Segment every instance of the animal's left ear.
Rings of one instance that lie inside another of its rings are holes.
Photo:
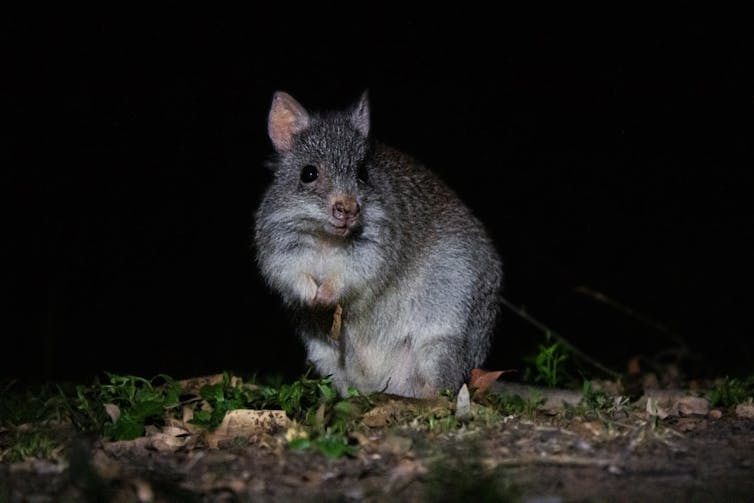
[[[355,128],[365,137],[369,136],[370,124],[370,118],[368,90],[365,90],[362,94],[360,99],[354,108],[351,117],[351,121]]]

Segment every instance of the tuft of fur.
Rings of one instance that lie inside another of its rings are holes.
[[[369,123],[369,104],[366,92],[355,106],[347,110],[324,114],[309,113],[292,96],[279,91],[274,95],[267,128],[277,155],[271,163],[274,176],[255,215],[255,242],[257,263],[268,285],[277,292],[292,311],[309,360],[321,375],[330,375],[342,395],[350,385],[365,393],[379,391],[412,397],[429,397],[446,388],[457,389],[473,369],[482,365],[488,352],[497,315],[502,278],[502,262],[482,224],[439,178],[408,156],[371,139]]]

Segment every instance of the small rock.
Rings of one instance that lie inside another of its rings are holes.
[[[624,472],[623,471],[619,466],[613,464],[609,465],[607,469],[608,473],[612,474],[613,475],[620,475]]]
[[[133,481],[136,490],[137,500],[141,503],[146,503],[154,501],[154,492],[149,482],[139,479]]]
[[[709,411],[708,416],[712,419],[719,419],[722,417],[722,413],[723,412],[718,409],[713,409]]]
[[[754,418],[754,403],[750,402],[737,405],[735,411],[737,417],[750,419]]]
[[[707,415],[709,411],[709,401],[705,398],[693,396],[685,396],[678,399],[677,405],[679,414],[683,416],[696,415]]]

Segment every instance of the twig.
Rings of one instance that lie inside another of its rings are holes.
[[[16,384],[17,380],[18,379],[9,379],[9,380],[4,387],[0,393],[0,397],[4,395]]]
[[[635,310],[616,300],[609,297],[603,293],[592,289],[586,286],[578,286],[574,291],[580,294],[587,296],[612,308],[650,327],[655,330],[668,336],[685,351],[687,350],[687,345],[680,335],[671,329],[663,323],[649,317]]]
[[[559,342],[569,351],[576,356],[581,359],[610,376],[614,378],[620,377],[620,374],[608,368],[592,358],[569,342],[562,336],[555,332],[545,325],[532,317],[522,309],[515,306],[502,297],[502,304],[538,329],[546,334],[548,334]]]
[[[587,458],[564,455],[553,455],[545,456],[530,455],[496,460],[492,462],[498,466],[544,465],[573,466],[594,466],[603,467],[615,464],[613,460],[596,458]]]

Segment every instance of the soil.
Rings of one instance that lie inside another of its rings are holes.
[[[317,452],[287,448],[282,430],[223,440],[213,449],[204,441],[167,446],[144,437],[133,441],[109,442],[83,436],[74,439],[63,458],[57,462],[36,460],[0,465],[0,502],[35,501],[191,502],[248,501],[452,501],[595,502],[754,501],[754,419],[743,417],[732,410],[710,410],[676,403],[657,418],[640,403],[609,419],[569,414],[545,406],[532,416],[521,414],[489,420],[476,416],[461,427],[429,429],[413,423],[391,424],[392,412],[370,420],[373,426],[360,428],[351,439],[358,447],[352,456],[330,459]]]

